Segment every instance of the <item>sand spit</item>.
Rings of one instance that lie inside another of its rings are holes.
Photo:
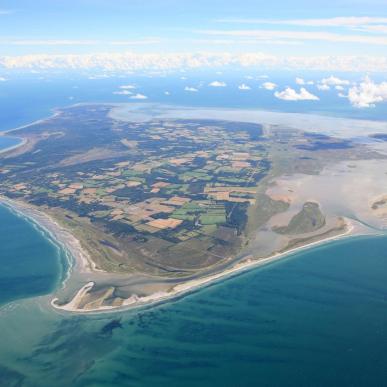
[[[94,282],[89,282],[80,289],[71,301],[66,304],[59,305],[56,299],[52,300],[51,305],[58,309],[71,312],[82,313],[96,313],[110,311],[121,311],[131,308],[155,304],[187,294],[205,286],[212,284],[217,281],[240,273],[247,270],[277,261],[293,253],[297,252],[324,244],[328,242],[341,239],[345,237],[365,234],[364,229],[360,224],[356,224],[352,221],[345,219],[345,232],[319,240],[304,244],[279,253],[275,253],[268,257],[264,258],[256,259],[252,256],[246,257],[245,261],[239,263],[228,269],[210,276],[199,278],[175,285],[168,291],[162,291],[141,297],[134,294],[130,297],[124,300],[121,305],[117,306],[111,305],[101,305],[95,308],[90,307],[84,308],[79,308],[79,305],[84,301],[83,299],[94,286]]]
[[[343,233],[295,247],[279,253],[274,253],[268,257],[259,259],[249,256],[242,262],[237,263],[232,267],[221,272],[208,276],[192,280],[172,286],[168,291],[160,291],[144,296],[139,296],[135,294],[126,299],[119,305],[103,305],[96,302],[89,302],[86,308],[79,306],[84,305],[89,293],[94,287],[95,283],[90,281],[80,288],[72,299],[67,304],[58,304],[58,298],[54,298],[51,302],[52,306],[59,310],[76,313],[98,313],[106,311],[115,311],[124,310],[130,308],[159,303],[166,300],[175,298],[191,292],[220,280],[250,269],[276,261],[295,252],[348,236],[361,234],[360,227],[356,225],[351,221],[345,218],[346,228]],[[70,253],[73,259],[70,263],[70,276],[72,271],[79,273],[86,273],[101,272],[96,267],[89,255],[81,246],[80,242],[69,231],[64,228],[48,215],[30,205],[3,197],[0,197],[0,203],[31,220],[47,232],[53,239]]]
[[[59,310],[76,313],[97,313],[109,311],[118,311],[148,305],[155,304],[184,295],[215,282],[240,273],[247,270],[279,260],[293,253],[346,237],[371,233],[359,223],[345,218],[345,229],[342,233],[312,241],[280,252],[276,252],[265,258],[258,258],[251,255],[233,266],[218,273],[189,280],[183,283],[172,285],[168,291],[156,291],[150,295],[140,296],[133,294],[118,304],[104,305],[101,299],[92,299],[89,295],[96,283],[90,280],[79,289],[73,298],[67,304],[58,304],[58,298],[54,298],[51,302],[52,306]],[[98,270],[88,253],[82,247],[80,241],[48,215],[30,205],[0,196],[0,203],[5,205],[19,214],[31,220],[50,235],[55,241],[71,254],[72,258],[68,275],[68,279],[73,272],[91,274],[105,272]]]
[[[2,136],[3,135],[8,135],[8,134],[18,130],[24,129],[32,126],[46,122],[60,115],[62,113],[59,111],[54,111],[54,113],[49,116],[45,118],[39,119],[27,124],[19,126],[15,128],[7,130],[0,132]]]
[[[12,151],[18,148],[20,148],[26,145],[27,144],[27,140],[26,139],[21,137],[17,137],[9,136],[10,137],[15,138],[20,140],[20,142],[12,146],[5,148],[1,150],[0,149],[0,154]],[[2,133],[0,133],[0,136],[5,137]]]

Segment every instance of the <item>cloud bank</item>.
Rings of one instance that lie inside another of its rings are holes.
[[[111,53],[68,55],[35,55],[13,56],[0,56],[0,69],[11,70],[34,70],[38,71],[61,70],[78,70],[93,71],[97,70],[110,71],[169,71],[186,69],[233,67],[237,66],[246,68],[273,69],[288,69],[357,72],[387,72],[387,56],[297,56],[276,56],[260,52],[252,53],[234,54],[226,52],[206,53],[178,53],[160,54],[156,53],[142,54],[130,52],[124,53]]]

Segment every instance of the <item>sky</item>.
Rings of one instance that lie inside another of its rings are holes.
[[[0,54],[8,56],[39,54],[91,54],[103,52],[114,52],[133,51],[137,53],[163,53],[222,52],[240,53],[247,52],[261,52],[273,55],[317,56],[322,55],[360,55],[385,56],[387,52],[387,0],[376,0],[364,1],[358,0],[314,1],[296,0],[292,1],[212,0],[150,0],[146,1],[128,0],[1,0],[0,5]]]
[[[82,72],[99,72],[99,76],[116,73],[159,75],[194,70],[229,71],[244,70],[246,75],[253,68],[257,74],[267,71],[299,71],[300,78],[295,80],[295,85],[277,85],[275,80],[269,80],[259,87],[271,91],[273,98],[285,101],[319,101],[321,93],[334,90],[338,97],[347,100],[357,108],[369,108],[387,101],[387,0],[274,0],[125,0],[0,0],[0,81],[7,81],[12,72],[25,71],[32,73],[69,71]],[[308,83],[301,75],[308,71],[326,72],[324,76]],[[218,76],[211,87],[224,88],[227,84]],[[198,92],[198,85],[186,84],[184,91],[188,93]],[[241,82],[237,89],[242,93],[250,90],[249,85]],[[132,96],[127,89],[125,97],[142,99],[142,94]],[[355,84],[346,73],[359,74]]]

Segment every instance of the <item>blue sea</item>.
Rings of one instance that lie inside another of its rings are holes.
[[[299,253],[273,264],[262,267],[218,283],[177,300],[145,309],[109,314],[86,316],[60,314],[47,307],[45,297],[14,303],[0,309],[0,386],[252,386],[383,386],[387,384],[387,373],[385,365],[387,361],[387,237],[360,237],[331,243]],[[43,236],[35,230],[33,234],[38,241]],[[54,253],[50,259],[57,260]]]
[[[0,261],[1,265],[0,278],[0,306],[8,302],[18,299],[46,294],[54,290],[60,284],[60,280],[63,276],[63,272],[66,260],[64,252],[52,241],[47,233],[41,230],[35,225],[13,211],[4,206],[0,206]]]
[[[349,238],[299,252],[279,261],[219,282],[176,300],[159,305],[125,312],[82,315],[61,313],[49,307],[50,293],[61,284],[66,269],[65,252],[34,224],[4,207],[0,207],[0,386],[236,386],[387,386],[387,236]],[[151,102],[165,102],[191,106],[254,107],[265,109],[312,111],[309,106],[283,107],[267,102],[258,86],[253,98],[235,96],[236,91],[207,90],[203,97],[188,95],[181,90],[190,80],[190,75],[185,74],[188,80],[161,78],[125,78],[89,79],[76,77],[37,80],[32,75],[0,84],[0,130],[7,130],[47,116],[52,108],[78,102],[129,101],[113,93],[122,84],[135,83]],[[351,107],[327,99],[319,108],[319,113],[351,117]],[[386,119],[385,112],[376,110],[373,119]],[[358,118],[371,118],[369,112],[357,112]],[[214,78],[204,74],[191,83]],[[242,78],[237,80],[227,79],[228,85],[241,83]],[[172,98],[163,93],[171,91]]]

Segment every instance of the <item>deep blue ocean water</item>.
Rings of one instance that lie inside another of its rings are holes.
[[[63,252],[48,240],[47,236],[25,220],[0,206],[0,305],[15,298],[16,302],[0,306],[0,386],[266,386],[386,386],[387,380],[387,237],[361,237],[339,241],[298,253],[291,257],[220,282],[177,300],[150,308],[119,313],[84,316],[57,313],[49,307],[50,296],[24,299],[28,297],[50,293],[58,284],[62,275]],[[253,107],[291,111],[330,113],[351,117],[352,109],[332,96],[322,100],[322,105],[287,104],[281,101],[270,102],[262,90],[255,90],[253,96],[239,95],[236,90],[208,90],[200,95],[191,95],[182,91],[185,84],[214,79],[204,76],[199,79],[125,78],[90,80],[83,78],[38,80],[31,77],[3,82],[0,87],[0,130],[5,130],[48,116],[52,108],[78,102],[111,101],[128,102],[128,98],[111,94],[122,84],[135,83],[151,102],[175,103],[196,106]],[[380,107],[371,112],[352,112],[360,118],[386,119],[386,113]],[[166,89],[172,92],[172,97],[163,95]],[[241,84],[242,78],[227,83]]]

